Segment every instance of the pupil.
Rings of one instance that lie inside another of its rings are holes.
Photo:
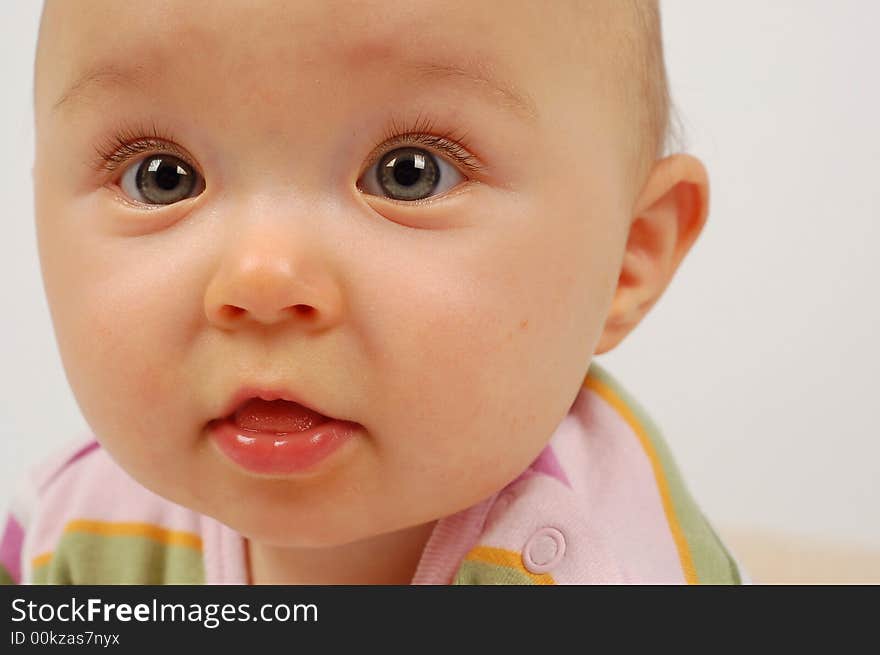
[[[409,186],[417,182],[423,170],[415,167],[414,159],[406,158],[408,159],[399,159],[393,173],[395,181],[402,185]]]
[[[162,165],[156,172],[156,182],[158,186],[164,190],[172,190],[179,184],[179,176],[176,171],[176,166],[170,165]]]

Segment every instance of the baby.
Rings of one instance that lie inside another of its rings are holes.
[[[29,583],[448,584],[739,583],[741,570],[690,496],[655,425],[593,357],[618,345],[658,300],[706,222],[709,185],[704,165],[688,154],[665,155],[669,111],[658,8],[653,0],[348,2],[322,0],[93,2],[46,1],[35,65],[35,215],[44,283],[66,375],[92,432],[33,469],[13,503],[1,545],[5,581]]]

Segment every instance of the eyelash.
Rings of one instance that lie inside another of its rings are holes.
[[[433,134],[434,124],[430,118],[420,116],[410,126],[405,122],[399,126],[393,116],[385,129],[382,143],[370,153],[366,168],[370,167],[394,146],[412,146],[419,145],[443,152],[465,169],[478,174],[485,170],[485,166],[470,152],[466,141],[467,133],[457,134],[452,130],[437,135]],[[152,122],[149,126],[143,125],[122,128],[108,139],[95,146],[96,155],[90,166],[96,170],[110,173],[140,154],[156,151],[170,152],[184,161],[193,168],[197,168],[186,152],[174,145],[175,138]]]

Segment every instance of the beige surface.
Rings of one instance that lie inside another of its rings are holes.
[[[811,539],[738,528],[719,529],[722,539],[731,548],[755,584],[827,584],[839,583],[856,584],[865,583],[880,584],[880,548],[872,548],[827,540]]]

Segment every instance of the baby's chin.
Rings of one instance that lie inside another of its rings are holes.
[[[247,508],[220,511],[215,513],[203,512],[237,532],[250,541],[269,547],[293,549],[325,549],[344,546],[385,534],[396,532],[414,526],[406,522],[394,522],[390,516],[384,521],[364,521],[350,509],[340,508],[333,513],[294,510],[279,514],[278,510],[270,508]]]
[[[196,473],[186,478],[202,482],[184,486],[174,483],[168,478],[155,478],[155,471],[149,471],[150,478],[137,480],[144,486],[169,501],[218,521],[250,540],[268,546],[283,548],[329,548],[346,545],[385,533],[389,533],[430,521],[420,513],[414,516],[408,514],[414,507],[407,504],[400,506],[401,498],[389,499],[376,489],[371,492],[343,480],[323,480],[310,486],[300,480],[249,480],[242,486],[236,486],[227,479],[224,483],[212,482]]]

